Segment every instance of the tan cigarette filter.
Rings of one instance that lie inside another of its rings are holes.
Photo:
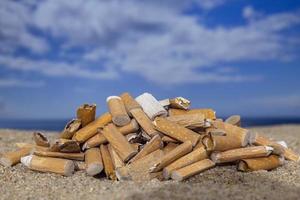
[[[124,180],[143,181],[147,181],[157,177],[158,173],[150,173],[149,168],[159,161],[163,156],[163,151],[159,149],[155,151],[138,160],[127,165],[121,168],[116,169],[116,174],[118,178],[118,180]]]
[[[142,109],[138,108],[136,109],[132,109],[131,112],[132,116],[135,118],[138,123],[146,133],[148,135],[151,137],[152,137],[157,134],[158,134],[158,131],[154,129],[154,127],[151,120],[150,119],[145,113]]]
[[[174,122],[175,122],[179,125],[183,126],[187,128],[192,129],[203,127],[206,127],[207,124],[205,120],[205,116],[203,114],[199,113],[194,113],[196,114],[187,114],[171,116],[167,117],[168,120]]]
[[[150,169],[150,172],[157,172],[161,170],[165,167],[173,162],[178,159],[192,151],[192,143],[189,141],[187,141],[181,144],[171,151],[163,156],[159,161],[160,162],[155,163]]]
[[[117,180],[117,179],[114,168],[112,160],[110,156],[110,155],[107,145],[102,145],[104,144],[100,145],[100,149],[102,157],[104,168],[105,173],[107,177],[108,178],[112,180]]]
[[[283,155],[285,159],[290,160],[296,162],[300,162],[300,155],[295,152],[291,149],[284,146],[266,137],[261,135],[262,134],[257,134],[254,143],[256,145],[261,145],[270,146],[275,149],[274,150],[273,153],[279,155]]]
[[[85,155],[86,173],[91,176],[94,176],[100,173],[103,169],[102,157],[99,148],[93,148],[86,150]]]
[[[21,148],[29,148],[33,150],[44,151],[49,151],[49,148],[47,147],[38,146],[34,144],[26,143],[15,143],[16,147]]]
[[[170,99],[170,106],[171,108],[175,108],[187,110],[190,106],[190,101],[182,97],[175,97],[177,98]]]
[[[102,127],[106,125],[111,122],[112,118],[110,114],[109,113],[105,113],[94,121],[90,123],[84,127],[80,129],[74,134],[73,139],[79,142],[79,143],[83,143],[98,133],[98,128]]]
[[[70,153],[76,153],[80,152],[80,146],[78,142],[73,140],[65,139],[57,139],[54,144],[49,148],[49,151],[57,152]]]
[[[152,94],[147,93],[143,93],[143,94],[135,98],[135,99],[141,106],[143,110],[150,119],[150,120],[154,120],[155,117],[162,116],[166,117],[168,113],[164,108],[157,100]]]
[[[271,170],[283,165],[284,161],[284,158],[276,155],[271,155],[267,157],[258,158],[244,159],[240,160],[237,166],[238,170],[246,172],[261,170]]]
[[[139,108],[137,109],[141,109],[141,107],[135,99],[127,92],[126,92],[121,95],[120,96],[120,97],[124,104],[128,114],[131,115],[131,110]]]
[[[187,166],[179,169],[172,172],[171,178],[174,180],[178,181],[182,181],[190,177],[200,173],[215,166],[215,163],[212,161],[208,159],[206,159],[194,163]]]
[[[107,101],[108,108],[110,113],[112,116],[112,120],[115,125],[119,126],[123,126],[129,123],[130,123],[130,117],[129,117],[123,102],[122,101],[120,97],[116,96],[109,96],[106,101]]]
[[[59,158],[46,157],[42,157],[34,155],[30,155],[21,158],[21,162],[30,169],[42,172],[48,172],[60,174],[65,176],[69,176],[73,174],[75,167],[73,161]]]
[[[84,127],[88,124],[95,120],[96,110],[96,104],[90,104],[92,105],[86,104],[82,104],[77,110],[77,118],[82,121],[81,122],[82,127]]]
[[[176,143],[167,143],[167,145],[162,149],[164,154],[166,154],[173,150],[174,149],[178,146],[180,145]]]
[[[121,134],[114,124],[110,123],[105,127],[104,128],[102,132],[104,136],[116,151],[124,163],[125,162],[126,162],[134,156],[137,152],[131,145],[127,140],[125,136]]]
[[[203,114],[206,120],[207,119],[214,120],[216,119],[216,115],[214,110],[210,109],[193,109],[189,110],[175,109],[169,109],[169,116],[179,115],[186,114],[197,114],[195,113]]]
[[[34,151],[33,154],[38,156],[47,157],[63,158],[65,159],[76,160],[83,161],[84,159],[84,153],[66,153],[58,152],[42,151]]]
[[[169,136],[179,141],[183,142],[187,141],[191,141],[193,146],[195,146],[200,139],[202,137],[197,133],[182,126],[181,126],[174,122],[172,122],[164,118],[160,117],[159,117],[154,120],[155,129],[156,129],[161,132],[168,136]]]
[[[39,132],[34,132],[33,135],[33,140],[35,141],[36,145],[45,147],[49,147],[50,145],[50,143],[46,136]]]
[[[251,143],[252,132],[246,129],[241,128],[237,126],[235,126],[231,124],[219,121],[213,121],[212,124],[212,126],[218,129],[221,129],[225,131],[227,136],[236,137],[240,142],[242,147],[246,146],[250,143]]]
[[[200,147],[200,148],[195,149],[191,152],[180,158],[164,168],[163,171],[163,175],[164,179],[169,179],[171,175],[172,172],[176,170],[184,167],[194,163],[201,160],[208,158],[208,154],[204,147]]]
[[[211,154],[211,159],[216,163],[224,163],[231,162],[243,159],[254,158],[261,157],[265,157],[269,156],[272,152],[273,148],[268,146],[251,146],[253,147],[248,147],[230,150],[222,152],[214,153]]]
[[[207,151],[224,151],[243,147],[243,142],[239,141],[239,138],[232,136],[227,135],[225,136],[221,136],[208,134],[208,135],[203,136],[202,141],[202,142],[205,147]]]
[[[156,150],[161,149],[163,147],[163,143],[160,136],[159,135],[155,135],[150,141],[146,143],[142,149],[128,162],[132,162],[136,161],[149,154]]]
[[[120,157],[112,146],[113,145],[108,144],[108,148],[110,155],[114,168],[115,169],[122,167],[125,165],[121,158]]]
[[[175,139],[165,135],[165,136],[162,137],[162,141],[166,143],[179,143],[181,142]]]
[[[83,149],[86,149],[98,146],[101,144],[107,143],[107,140],[101,132],[102,130],[102,128],[101,127],[98,131],[98,134],[97,134],[86,141],[84,145],[83,144]],[[132,119],[130,123],[126,125],[121,127],[117,127],[120,132],[124,135],[135,132],[139,130],[139,127],[136,121],[136,120]]]
[[[232,125],[241,127],[241,116],[239,115],[233,115],[229,117],[224,121],[227,123],[232,124]]]
[[[32,150],[32,148],[24,147],[15,151],[4,153],[0,155],[0,164],[6,167],[10,167],[19,163],[20,163],[21,156],[22,157],[26,156],[30,154]]]
[[[60,133],[59,138],[66,139],[70,139],[74,136],[75,132],[79,130],[81,127],[81,120],[77,119],[72,119],[71,121],[67,123],[67,124],[64,128],[64,130]]]

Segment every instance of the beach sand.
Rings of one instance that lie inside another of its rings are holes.
[[[10,168],[0,167],[0,200],[13,199],[82,199],[86,200],[93,199],[149,199],[153,200],[158,199],[237,199],[245,200],[254,199],[270,199],[274,200],[291,199],[300,199],[300,165],[289,161],[287,164],[275,170],[268,172],[262,171],[247,173],[237,172],[234,166],[223,166],[212,169],[195,176],[183,182],[166,181],[162,182],[155,180],[148,182],[113,182],[101,177],[92,177],[86,176],[84,172],[76,172],[72,177],[65,177],[58,175],[47,173],[40,173],[27,169],[20,164]],[[284,140],[291,148],[300,153],[300,125],[285,125],[281,126],[259,127],[250,128],[258,131],[263,134],[277,140]],[[15,149],[14,143],[19,142],[32,142],[32,136],[28,131],[0,130],[0,152],[9,151]],[[49,137],[54,139],[56,135],[55,133],[48,133]]]

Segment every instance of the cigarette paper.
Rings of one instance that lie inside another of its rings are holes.
[[[129,123],[130,123],[130,119],[128,115],[125,107],[123,102],[120,97],[116,96],[109,96],[107,99],[107,103],[109,110],[109,111],[112,116],[112,120],[115,125],[119,126],[123,126]]]
[[[168,120],[174,122],[175,122],[180,125],[190,129],[193,129],[201,127],[205,127],[206,123],[204,115],[200,113],[196,113],[194,114],[187,114],[171,116],[167,117]]]
[[[58,152],[42,151],[34,151],[33,154],[39,156],[46,157],[50,157],[61,158],[75,160],[83,161],[84,159],[84,153],[66,153]]]
[[[273,148],[268,146],[251,146],[253,147],[248,147],[230,150],[222,152],[216,153],[212,153],[211,155],[211,159],[216,163],[224,163],[231,162],[243,159],[254,158],[261,157],[265,157],[269,156],[272,152]]]
[[[102,127],[106,125],[111,122],[112,119],[110,114],[108,113],[106,113],[104,114],[95,120],[84,127],[80,129],[74,134],[73,139],[79,142],[79,143],[83,143],[90,138],[97,134],[99,126],[100,127]]]
[[[271,156],[259,158],[243,159],[239,161],[238,166],[238,170],[246,172],[261,170],[271,170],[283,165],[284,161],[284,158],[276,155],[269,155]]]
[[[157,117],[154,122],[155,128],[156,129],[161,132],[168,136],[169,136],[179,141],[183,142],[187,141],[191,141],[193,146],[195,146],[199,140],[200,140],[201,136],[195,132],[177,124],[178,123],[173,122],[161,117]]]
[[[164,179],[169,179],[171,175],[172,172],[176,170],[184,167],[194,163],[201,160],[208,158],[208,154],[204,147],[202,147],[196,149],[182,157],[172,163],[164,168],[163,171],[163,175]]]
[[[98,148],[90,148],[92,149],[88,149],[85,153],[85,157],[86,173],[91,176],[94,176],[100,173],[103,169],[102,157],[101,156],[100,149]]]
[[[143,93],[143,94],[137,97],[136,98],[135,100],[140,104],[143,110],[151,120],[154,120],[155,117],[162,116],[167,116],[168,113],[167,112],[164,108],[151,94],[147,93]]]
[[[127,140],[124,135],[121,134],[114,124],[108,124],[103,130],[102,132],[104,136],[114,148],[117,152],[118,154],[121,158],[123,162],[126,162],[134,156],[137,152],[131,145]]]
[[[155,163],[150,169],[150,172],[157,172],[161,170],[165,167],[181,157],[192,151],[192,143],[189,141],[187,141],[181,144],[171,151],[163,156],[159,161],[160,162]]]
[[[199,173],[211,168],[215,166],[215,163],[212,161],[208,159],[205,159],[192,164],[177,170],[173,171],[171,177],[174,180],[181,181],[186,179]]]
[[[216,115],[214,110],[210,109],[193,109],[189,110],[175,109],[171,108],[170,110],[169,108],[169,116],[179,115],[186,114],[203,114],[206,120],[207,119],[214,120],[216,119]]]
[[[75,167],[73,161],[59,158],[46,157],[42,157],[34,155],[30,155],[21,158],[21,162],[27,167],[32,170],[34,170],[42,172],[50,172],[60,174],[65,176],[69,176],[73,174]]]
[[[242,146],[242,142],[238,140],[238,138],[234,136],[227,135],[225,136],[221,136],[208,134],[208,135],[203,136],[202,141],[202,142],[205,147],[207,151],[224,151],[232,149],[241,148]]]

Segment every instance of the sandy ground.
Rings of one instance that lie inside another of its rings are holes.
[[[247,173],[237,172],[234,166],[223,166],[212,169],[195,176],[186,181],[180,183],[172,181],[161,182],[157,180],[139,183],[133,182],[115,182],[109,181],[102,177],[95,178],[86,176],[84,172],[77,172],[71,177],[65,177],[58,175],[47,173],[40,173],[28,170],[20,164],[11,168],[7,168],[0,166],[0,200],[11,199],[105,199],[199,199],[240,199],[244,200],[255,199],[259,200],[264,199],[300,199],[300,164],[289,162],[287,164],[275,170],[268,172],[262,171]],[[300,125],[288,125],[284,126],[258,127],[254,129],[277,140],[285,140],[291,148],[300,153]],[[16,142],[31,142],[31,135],[29,132],[8,130],[0,130],[0,152],[8,151],[15,148],[13,144]],[[55,133],[49,133],[51,138],[55,138]]]

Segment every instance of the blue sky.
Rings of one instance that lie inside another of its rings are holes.
[[[178,96],[183,96],[190,99],[193,107],[213,107],[220,116],[239,114],[245,116],[300,117],[300,67],[300,0],[255,0],[251,1],[239,0],[188,0],[184,1],[168,0],[125,0],[74,0],[70,1],[54,0],[49,1],[27,0],[22,1],[2,0],[0,4],[0,108],[1,118],[69,118],[74,116],[76,108],[83,103],[97,103],[98,114],[107,110],[105,102],[106,97],[127,91],[136,96],[146,91],[151,93],[159,99]]]

